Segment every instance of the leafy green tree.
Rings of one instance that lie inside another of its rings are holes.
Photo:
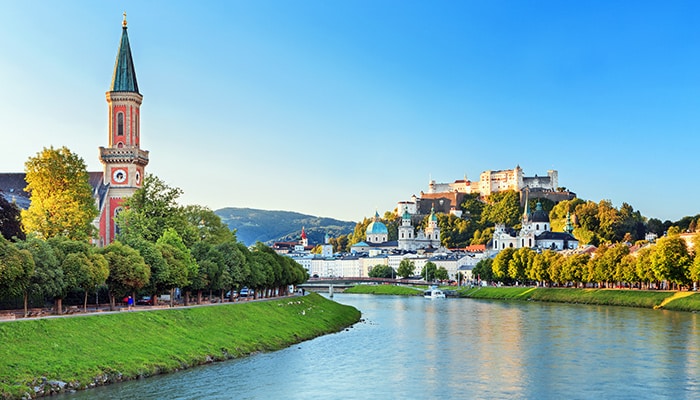
[[[474,228],[476,225],[473,221],[459,218],[452,214],[437,214],[438,224],[441,230],[441,243],[444,247],[451,248],[465,247],[469,245],[474,233]]]
[[[680,236],[671,234],[667,236],[660,238],[657,242],[651,254],[650,259],[651,267],[657,279],[663,281],[668,281],[676,285],[683,285],[688,284],[690,280],[689,273],[689,268],[692,262],[686,243]]]
[[[446,268],[441,266],[436,269],[435,274],[435,279],[441,281],[447,281],[449,278],[449,274]]]
[[[508,270],[509,264],[514,255],[515,249],[511,248],[507,248],[500,251],[496,256],[493,261],[492,268],[493,276],[495,279],[507,281],[508,279]]]
[[[531,269],[536,254],[532,249],[524,247],[526,248],[520,248],[513,252],[512,257],[508,263],[508,276],[515,281],[523,282],[527,279],[526,272]]]
[[[430,282],[431,282],[436,279],[435,274],[437,270],[437,268],[436,264],[430,261],[428,261],[424,266],[421,271],[421,275],[425,281]]]
[[[25,190],[30,193],[31,203],[29,209],[21,211],[22,224],[25,232],[33,232],[42,238],[49,238],[57,236],[64,236],[71,239],[84,240],[91,238],[94,231],[92,223],[98,213],[92,194],[92,189],[89,183],[89,178],[84,161],[65,147],[56,150],[52,147],[44,150],[28,160],[25,164],[27,186]]]
[[[388,241],[394,241],[398,240],[398,228],[401,223],[401,216],[394,212],[386,211],[383,216],[382,221],[386,226],[388,231]]]
[[[646,227],[646,231],[649,232],[654,233],[659,237],[663,235],[666,229],[662,221],[656,218],[652,218],[647,221]]]
[[[589,278],[591,282],[598,282],[601,287],[609,287],[609,283],[614,280],[615,270],[622,260],[629,252],[629,247],[623,243],[619,243],[614,245],[602,245],[595,251],[595,256],[590,259],[589,268],[590,273]]]
[[[32,255],[29,251],[18,248],[2,236],[0,236],[0,293],[6,294],[12,296],[17,296],[22,295],[24,298],[24,303],[25,315],[27,311],[27,294],[35,268],[35,264]]]
[[[174,229],[186,245],[190,246],[201,238],[200,234],[206,234],[206,225],[200,233],[198,226],[201,220],[194,225],[188,222],[188,217],[183,208],[177,204],[177,200],[183,192],[178,188],[171,187],[154,175],[147,174],[142,183],[142,187],[136,190],[133,195],[124,202],[125,209],[114,218],[119,228],[118,240],[128,242],[131,237],[139,237],[154,243],[159,239],[168,228]]]
[[[43,305],[43,299],[48,298],[53,299],[62,292],[64,284],[64,275],[53,247],[48,244],[45,240],[40,239],[34,235],[30,235],[26,241],[18,242],[16,247],[29,251],[34,261],[35,267],[34,273],[31,278],[28,290],[29,295],[41,297]],[[25,316],[27,313],[27,296],[25,296]]]
[[[137,291],[146,286],[149,282],[151,273],[150,269],[138,251],[117,241],[100,250],[107,261],[109,268],[109,275],[106,283],[109,290],[110,304],[110,308],[114,309],[116,302],[115,297],[129,294],[135,297]]]
[[[372,269],[368,272],[368,276],[374,278],[391,278],[395,276],[395,271],[390,266],[382,264],[378,264],[371,268]]]
[[[167,284],[170,290],[171,296],[171,306],[174,301],[174,297],[173,293],[175,288],[187,288],[198,273],[198,266],[190,251],[185,245],[182,239],[176,231],[172,228],[166,228],[161,237],[157,240],[156,245],[160,251],[167,266],[169,271],[169,280]],[[185,292],[185,304],[189,305],[189,292]]]
[[[220,217],[208,208],[196,205],[189,205],[182,209],[183,214],[189,225],[197,228],[197,236],[202,240],[216,245],[230,241],[236,241],[236,233],[230,230],[228,226],[222,222]]]
[[[272,265],[275,261],[272,255],[264,251],[256,250],[250,252],[249,264],[251,273],[250,272],[249,284],[247,285],[255,290],[254,297],[258,299],[264,290],[272,285],[273,274]]]
[[[480,223],[483,225],[493,225],[497,223],[503,223],[509,226],[513,226],[520,223],[521,212],[520,205],[520,197],[519,192],[510,190],[508,191],[496,192],[488,196],[486,204],[483,209]]]
[[[586,253],[581,254],[573,254],[563,258],[561,272],[561,279],[566,282],[572,282],[577,285],[581,283],[587,282],[588,270],[588,264],[590,260],[590,255]]]
[[[349,245],[349,239],[348,235],[341,235],[339,236],[334,238],[330,238],[330,243],[333,247],[333,251],[334,253],[345,252],[349,251],[348,247]]]
[[[494,279],[492,270],[493,258],[484,258],[478,262],[475,266],[472,271],[472,275],[473,279],[485,281],[493,281]]]
[[[479,198],[479,194],[465,194],[461,203],[460,207],[463,213],[464,218],[468,220],[479,221],[481,220],[481,216],[484,208],[484,204]]]
[[[148,284],[144,286],[144,290],[150,295],[154,305],[157,305],[159,294],[164,293],[170,289],[172,280],[170,267],[164,258],[160,248],[155,244],[144,239],[141,237],[133,236],[131,237],[126,237],[124,244],[138,251],[151,272]]]
[[[470,243],[472,245],[487,244],[493,238],[494,226],[484,227],[484,228],[480,230],[479,229],[475,230],[474,235]]]
[[[402,259],[400,263],[397,271],[397,275],[405,279],[411,276],[415,273],[415,263],[409,259],[405,258],[403,259]]]
[[[648,246],[642,248],[638,250],[636,254],[635,265],[635,274],[639,279],[641,283],[641,288],[646,288],[648,289],[651,283],[656,280],[654,272],[651,266],[651,261],[650,259],[652,251],[652,246]]]
[[[629,254],[624,257],[618,265],[615,272],[615,280],[627,283],[631,286],[636,283],[640,282],[640,278],[636,275],[636,258],[633,254]]]
[[[20,210],[16,204],[8,202],[3,195],[0,189],[0,236],[2,236],[8,240],[13,240],[13,238],[20,240],[24,240],[27,238],[21,228]]]

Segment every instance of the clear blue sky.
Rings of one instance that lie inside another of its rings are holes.
[[[66,146],[85,160],[90,170],[101,170],[97,147],[107,145],[107,107],[104,95],[109,86],[121,31],[122,12],[126,9],[133,56],[142,95],[142,147],[152,153],[147,171],[184,190],[182,204],[202,204],[214,209],[230,206],[295,211],[353,221],[387,210],[425,189],[430,176],[438,182],[477,177],[484,170],[510,169],[520,165],[528,177],[558,169],[560,183],[587,200],[610,199],[617,208],[625,201],[648,217],[673,220],[700,213],[700,176],[697,171],[700,141],[700,1],[326,1],[255,1],[196,2],[182,1],[130,1],[6,2],[0,26],[0,116],[2,135],[0,172],[23,172],[25,161],[46,146]]]

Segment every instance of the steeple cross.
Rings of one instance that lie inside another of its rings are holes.
[[[125,11],[123,14],[123,20],[122,24],[126,29],[127,25],[127,21],[126,17],[127,15]]]

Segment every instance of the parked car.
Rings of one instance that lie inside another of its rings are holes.
[[[252,296],[254,293],[255,292],[251,289],[247,289],[249,288],[245,287],[241,289],[239,293],[239,297],[245,297]]]
[[[153,299],[150,297],[152,296],[143,296],[137,300],[136,304],[139,305],[153,305]]]

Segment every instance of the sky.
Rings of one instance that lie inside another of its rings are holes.
[[[102,171],[97,148],[108,144],[106,92],[109,88],[121,33],[122,13],[127,12],[129,38],[141,95],[141,148],[151,151],[147,172],[184,191],[179,202],[212,208],[237,207],[292,211],[352,221],[394,209],[397,203],[427,190],[428,181],[451,182],[465,177],[476,181],[482,171],[511,169],[520,165],[526,176],[545,175],[550,168],[559,171],[559,183],[587,201],[609,200],[618,208],[624,201],[649,218],[674,221],[700,212],[700,177],[698,170],[700,139],[700,1],[498,1],[273,0],[204,2],[176,1],[75,1],[5,2],[0,27],[0,133],[0,172],[22,172],[26,161],[46,147],[66,147],[83,158],[89,171]]]

